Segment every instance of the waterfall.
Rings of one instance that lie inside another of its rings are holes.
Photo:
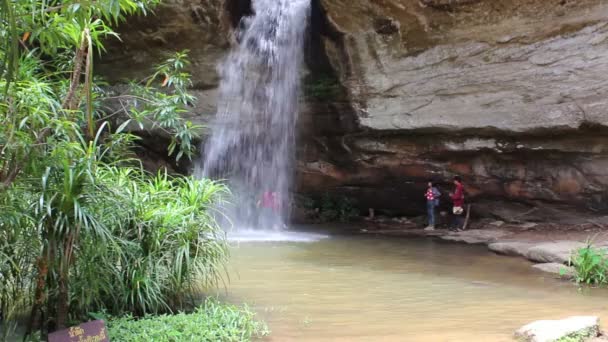
[[[215,119],[210,125],[211,133],[203,149],[200,161],[196,166],[195,175],[226,180],[233,194],[231,204],[222,210],[236,229],[280,229],[289,215],[289,192],[292,179],[295,150],[295,124],[297,119],[300,70],[303,58],[303,46],[310,9],[310,0],[252,0],[253,15],[242,18],[235,32],[237,44],[233,48],[219,68],[220,80],[218,107]]]

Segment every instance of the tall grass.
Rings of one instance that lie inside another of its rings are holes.
[[[82,275],[74,280],[83,297],[92,299],[81,302],[81,312],[104,309],[114,312],[132,312],[137,314],[163,312],[182,307],[190,294],[198,289],[213,286],[221,281],[223,266],[228,256],[224,233],[215,222],[213,208],[224,200],[228,190],[222,185],[209,180],[196,180],[190,177],[174,178],[162,172],[150,178],[136,169],[108,167],[98,170],[101,190],[113,194],[118,200],[107,207],[118,215],[109,217],[108,225],[114,227],[112,233],[115,239],[111,243],[100,247],[92,241],[84,244],[79,260],[87,260],[77,265],[76,271]],[[97,294],[91,298],[90,282],[85,275],[90,274],[89,268],[99,273],[113,275],[113,280],[106,282],[97,282],[94,290]]]
[[[64,317],[78,321],[89,312],[103,310],[114,314],[129,313],[140,315],[175,311],[192,305],[195,293],[221,283],[228,254],[224,233],[215,222],[214,208],[224,200],[228,193],[224,185],[208,180],[198,180],[188,177],[172,177],[163,172],[152,177],[140,169],[98,164],[90,174],[78,169],[87,163],[82,161],[73,165],[46,172],[41,182],[47,184],[40,196],[14,198],[25,193],[20,189],[8,189],[0,199],[12,205],[1,215],[0,248],[0,308],[4,316],[2,331],[7,336],[28,306],[35,305],[31,315],[39,324],[66,311]],[[10,216],[8,209],[16,209],[20,199],[25,214],[29,208],[37,208],[31,216],[14,211]]]

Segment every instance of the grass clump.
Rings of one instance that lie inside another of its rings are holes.
[[[130,316],[109,319],[107,323],[110,340],[115,341],[133,342],[146,341],[164,342],[183,341],[248,341],[266,336],[269,332],[267,326],[262,322],[255,320],[255,314],[246,307],[239,307],[221,303],[214,299],[207,299],[205,303],[190,313],[181,313],[174,315],[147,316],[138,320]]]
[[[589,285],[603,285],[608,283],[608,259],[604,250],[596,247],[589,242],[585,247],[578,249],[570,260],[570,264],[574,267],[575,273],[575,281],[578,283],[583,283]]]

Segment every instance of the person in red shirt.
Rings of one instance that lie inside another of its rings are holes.
[[[261,216],[263,220],[267,220],[273,222],[273,229],[277,230],[282,228],[286,228],[285,224],[280,225],[276,222],[280,222],[281,210],[281,203],[279,193],[272,191],[268,191],[268,190],[263,192],[260,199],[258,200],[257,205],[261,210]],[[261,224],[263,225],[266,223],[262,222]]]
[[[454,193],[450,193],[450,197],[453,203],[453,220],[450,229],[459,231],[462,230],[463,223],[464,209],[464,189],[461,178],[458,176],[454,176],[453,180],[455,187]]]

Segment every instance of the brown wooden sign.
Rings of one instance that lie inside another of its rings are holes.
[[[103,320],[95,320],[59,331],[49,334],[48,338],[48,342],[109,342],[107,331]]]

